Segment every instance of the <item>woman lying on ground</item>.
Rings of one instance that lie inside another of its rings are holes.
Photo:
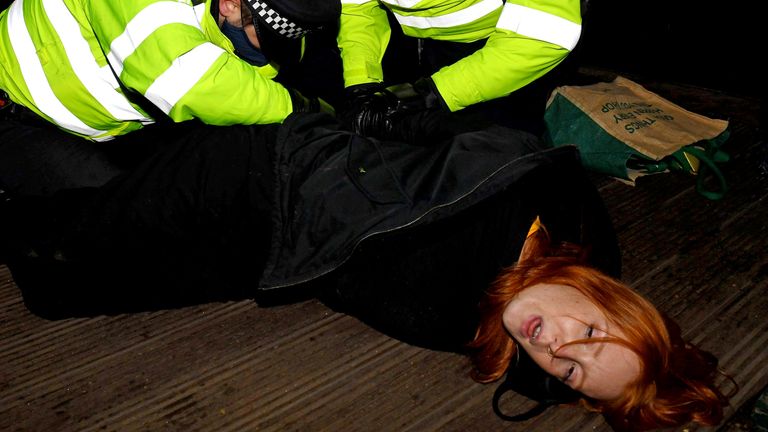
[[[518,262],[502,272],[481,302],[482,320],[471,346],[476,349],[474,356],[474,378],[480,382],[494,381],[504,373],[516,350],[523,349],[543,369],[584,395],[581,402],[587,409],[603,413],[616,430],[638,430],[680,425],[692,421],[707,425],[717,425],[722,419],[722,406],[727,405],[727,399],[713,382],[718,375],[717,359],[682,340],[678,327],[662,316],[652,304],[624,284],[581,262],[578,248],[571,245],[552,246],[547,230],[540,227],[529,235]]]
[[[14,232],[20,236],[18,252],[8,263],[30,309],[43,316],[55,317],[167,307],[204,301],[253,297],[262,305],[283,302],[308,293],[390,335],[410,343],[434,349],[462,351],[475,358],[475,378],[485,383],[501,378],[519,346],[543,368],[583,394],[583,406],[604,413],[619,429],[648,428],[697,421],[706,425],[720,422],[725,398],[713,383],[717,361],[682,341],[672,326],[645,300],[605,274],[619,275],[619,252],[609,218],[598,195],[580,165],[575,147],[548,149],[528,134],[498,127],[459,131],[449,139],[424,145],[366,139],[340,130],[330,117],[319,115],[290,116],[283,125],[215,127],[190,123],[152,148],[134,167],[99,188],[62,191],[51,200],[16,198]],[[526,236],[537,219],[545,226]],[[574,248],[549,245],[581,244],[580,254]]]

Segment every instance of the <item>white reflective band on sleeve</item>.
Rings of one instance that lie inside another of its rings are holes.
[[[107,57],[117,76],[121,76],[124,60],[133,53],[138,46],[150,35],[161,26],[174,23],[186,24],[200,29],[200,25],[197,20],[194,9],[187,5],[180,3],[164,1],[150,4],[135,16],[127,25],[123,33],[111,42],[110,51]]]
[[[501,0],[485,0],[460,11],[439,16],[431,17],[406,16],[394,14],[398,22],[402,25],[420,29],[433,28],[446,28],[466,24],[481,18],[491,13],[503,5]]]
[[[207,14],[208,13],[207,2],[203,2],[193,7],[197,20],[200,25],[203,21],[205,14]]]
[[[102,80],[111,84],[115,90],[116,89],[119,88],[120,85],[114,76],[114,73],[109,63],[101,67],[99,72]]]
[[[23,12],[24,0],[17,0],[11,4],[8,13],[8,19],[7,24],[13,50],[18,60],[21,71],[36,107],[58,125],[63,128],[83,135],[92,136],[102,135],[106,132],[89,127],[67,109],[55,95],[46,77],[39,58],[36,53],[37,51],[27,29]]]
[[[581,25],[554,15],[534,9],[518,5],[506,3],[496,27],[509,30],[521,35],[551,43],[562,47],[571,51],[576,45],[581,33]]]
[[[102,72],[91,52],[88,43],[82,36],[79,29],[79,25],[61,0],[44,0],[43,4],[47,14],[62,43],[72,67],[79,80],[99,103],[116,119],[126,121],[149,121],[133,107],[123,95],[115,90],[119,84],[111,72],[107,75]]]
[[[411,8],[422,1],[423,0],[382,0],[382,2],[387,4],[394,5],[405,8]]]
[[[211,43],[203,43],[176,59],[166,71],[158,77],[146,91],[145,96],[164,112],[168,114],[181,97],[187,93],[208,70],[211,66],[226,51]]]

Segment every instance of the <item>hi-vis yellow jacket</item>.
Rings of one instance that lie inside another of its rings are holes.
[[[271,123],[282,121],[292,110],[290,95],[284,87],[273,81],[276,71],[272,66],[254,67],[234,55],[232,44],[220,31],[209,10],[210,0],[196,6],[189,0],[17,0],[0,13],[0,89],[5,90],[13,101],[25,106],[65,130],[94,141],[104,141],[140,128],[155,120],[138,104],[150,102],[176,122],[196,118],[215,125]]]
[[[459,42],[470,42],[488,38],[485,46],[473,54],[431,75],[436,87],[450,109],[456,111],[476,103],[505,96],[544,75],[562,61],[575,46],[581,34],[581,13],[579,0],[464,0],[342,0],[342,13],[338,42],[343,60],[345,86],[383,81],[381,62],[389,40],[390,32],[385,9],[391,10],[407,36]]]

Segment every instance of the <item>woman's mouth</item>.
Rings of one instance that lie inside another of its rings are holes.
[[[524,321],[521,328],[521,332],[525,339],[535,340],[541,332],[541,318],[538,316],[532,316]]]

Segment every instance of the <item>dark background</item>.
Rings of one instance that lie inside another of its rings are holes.
[[[578,48],[579,64],[606,68],[638,74],[653,79],[690,84],[734,92],[747,96],[765,96],[764,75],[765,67],[757,63],[764,63],[765,43],[768,39],[765,35],[765,24],[759,24],[761,13],[757,11],[755,4],[740,0],[713,3],[688,0],[648,0],[637,2],[606,0],[591,0],[587,5],[582,39]]]

